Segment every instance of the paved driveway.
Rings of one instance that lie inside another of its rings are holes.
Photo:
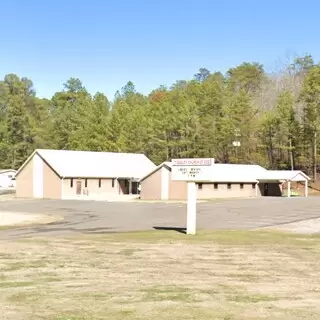
[[[125,203],[84,201],[40,200],[17,200],[0,202],[0,211],[24,212],[35,213],[56,214],[63,215],[65,220],[52,224],[13,230],[0,230],[0,238],[5,239],[34,236],[52,236],[76,233],[98,233],[143,230],[149,230],[155,228],[184,228],[186,223],[186,204],[145,203],[129,202]],[[252,229],[260,227],[277,225],[297,221],[320,217],[320,197],[298,198],[271,198],[267,198],[232,200],[223,200],[218,203],[208,202],[198,203],[198,212],[197,227],[203,229]]]

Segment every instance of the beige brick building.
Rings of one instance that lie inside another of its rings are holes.
[[[197,183],[197,199],[228,198],[240,198],[266,196],[283,196],[283,184],[289,185],[293,181],[301,181],[305,183],[306,187],[304,193],[307,197],[307,188],[309,177],[300,171],[279,171],[269,170],[257,165],[227,164],[213,164],[211,175],[206,181]],[[170,162],[164,162],[150,172],[140,180],[140,186],[141,190],[140,197],[145,200],[187,200],[187,183],[184,181],[174,181],[171,179],[172,165]]]
[[[80,151],[58,150],[50,150],[36,149],[16,173],[16,196],[22,198],[72,199],[112,199],[124,195],[138,195],[138,181],[157,166],[143,154]]]

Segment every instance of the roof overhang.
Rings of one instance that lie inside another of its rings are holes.
[[[273,171],[271,170],[267,172],[262,176],[256,179],[260,182],[284,182],[288,181],[293,182],[301,182],[310,180],[310,177],[309,177],[301,171],[288,171],[288,170],[281,172],[283,171]]]

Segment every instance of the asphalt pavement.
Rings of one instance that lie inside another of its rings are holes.
[[[32,226],[9,230],[0,230],[0,239],[11,239],[40,236],[60,236],[74,234],[90,234],[159,229],[163,228],[182,229],[186,227],[186,204],[176,203],[112,202],[69,200],[13,200],[0,202],[0,211],[12,212],[39,213],[63,216],[63,220],[47,225]],[[298,198],[289,198],[265,197],[261,198],[232,200],[222,200],[218,202],[203,202],[197,204],[197,228],[210,230],[221,229],[246,230],[277,225],[320,217],[320,197]]]

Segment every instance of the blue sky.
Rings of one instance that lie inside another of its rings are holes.
[[[170,85],[177,80],[191,79],[200,67],[205,67],[212,71],[224,71],[245,61],[257,61],[262,63],[267,70],[272,70],[293,55],[311,53],[318,62],[320,56],[319,23],[320,1],[272,0],[219,0],[119,0],[115,1],[107,0],[53,0],[49,1],[39,0],[11,0],[0,3],[0,27],[1,31],[0,54],[0,78],[9,73],[14,73],[31,78],[34,83],[38,96],[50,98],[54,92],[61,90],[64,82],[70,77],[79,77],[90,92],[102,91],[112,100],[115,90],[122,88],[128,80],[133,81],[138,91],[146,93],[161,85]]]

